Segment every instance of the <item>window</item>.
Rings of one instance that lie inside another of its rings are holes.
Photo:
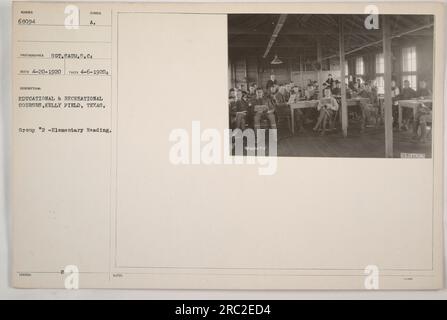
[[[356,75],[360,76],[364,75],[364,66],[363,57],[358,57],[356,60]]]
[[[402,85],[404,81],[407,80],[410,82],[410,87],[415,90],[417,90],[417,76],[415,75],[403,75],[402,80]]]
[[[376,84],[377,88],[379,94],[384,94],[384,58],[383,53],[378,53],[380,54],[376,54],[375,63],[376,80]]]
[[[417,64],[416,47],[412,46],[414,47],[407,47],[402,49],[402,69],[403,73],[402,80],[402,85],[405,80],[408,80],[410,83],[410,87],[415,90],[417,90],[417,74],[416,76],[417,68]]]
[[[378,76],[377,75],[375,83],[376,81],[377,90],[378,94],[384,94],[384,76]]]
[[[403,69],[402,67],[403,72],[416,72],[416,67],[417,69],[416,62],[416,48],[414,47],[410,47],[406,48],[403,48],[402,53]]]
[[[344,67],[345,79],[345,83],[348,84],[349,82],[349,71],[348,62],[346,59],[344,62]]]
[[[376,54],[376,74],[384,74],[384,60],[383,53],[378,53],[380,54]]]

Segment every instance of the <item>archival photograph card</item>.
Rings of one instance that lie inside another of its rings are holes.
[[[11,205],[12,209],[12,286],[19,288],[235,289],[346,289],[355,290],[438,289],[443,287],[443,227],[444,11],[442,4],[354,3],[263,3],[262,7],[254,3],[171,3],[17,2],[13,4]]]

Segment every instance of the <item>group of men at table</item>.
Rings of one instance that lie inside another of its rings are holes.
[[[410,121],[413,120],[413,139],[416,139],[426,143],[427,133],[427,124],[432,122],[432,101],[431,103],[432,94],[431,90],[427,87],[427,82],[424,80],[419,81],[419,85],[417,91],[410,87],[410,83],[408,80],[404,80],[402,90],[396,85],[396,81],[392,80],[391,84],[392,86],[391,91],[392,97],[393,117],[395,126],[402,126],[398,129],[408,130]],[[416,111],[407,108],[403,109],[403,123],[402,125],[395,120],[398,118],[399,101],[404,100],[417,100],[417,107]],[[419,127],[421,132],[419,136],[418,132]]]
[[[335,117],[339,109],[341,94],[341,83],[329,74],[327,79],[321,86],[322,94],[319,98],[319,86],[316,81],[308,80],[307,85],[303,88],[296,85],[292,82],[279,85],[273,74],[267,82],[265,88],[258,87],[256,83],[250,84],[247,92],[236,88],[229,89],[229,102],[230,124],[231,128],[244,130],[247,126],[256,130],[261,128],[261,122],[264,118],[269,123],[269,128],[276,129],[277,125],[277,114],[279,110],[290,111],[289,106],[300,101],[316,101],[316,108],[297,108],[291,115],[291,119],[297,126],[299,132],[305,132],[305,124],[314,123],[313,130],[324,135],[326,131],[334,127]],[[362,82],[360,78],[349,82],[346,88],[346,99],[361,97],[360,107],[361,133],[365,130],[366,123],[369,119],[374,118],[377,126],[383,116],[377,88],[371,81]],[[402,90],[392,80],[393,119],[397,126],[398,100],[408,100],[420,97],[426,98],[431,96],[431,92],[427,87],[426,81],[421,80],[417,91],[411,88],[409,81],[405,79]],[[431,106],[426,106],[422,104],[413,120],[413,130],[417,136],[418,126],[421,126],[422,138],[425,134],[422,127],[431,115]],[[405,110],[403,117],[404,121],[403,128],[408,129],[409,122],[413,116],[413,112]]]

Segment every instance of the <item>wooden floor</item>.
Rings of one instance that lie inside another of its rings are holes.
[[[285,137],[279,129],[279,139],[277,149],[278,156],[317,157],[350,157],[373,158],[381,158],[385,157],[385,143],[384,130],[383,126],[376,128],[366,128],[363,134],[360,133],[360,128],[354,124],[348,128],[348,137],[343,137],[340,131],[329,132],[322,136],[308,128],[305,133],[297,133],[293,136]],[[403,132],[395,130],[393,133],[394,147],[394,158],[402,158],[402,153],[423,155],[427,158],[431,158],[431,141],[424,143],[411,139],[413,135],[411,130]]]

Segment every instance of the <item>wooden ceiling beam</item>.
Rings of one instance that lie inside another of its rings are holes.
[[[338,31],[332,28],[320,30],[312,29],[304,29],[300,28],[295,30],[288,30],[284,29],[281,31],[281,35],[296,36],[309,35],[307,36],[320,35],[338,35]],[[255,29],[247,29],[235,27],[230,27],[228,31],[228,35],[270,35],[271,33],[266,31]],[[381,30],[354,30],[346,31],[345,36],[356,35],[375,37],[379,39],[382,34]],[[432,36],[433,32],[429,30],[421,30],[419,31],[408,35],[410,36]]]
[[[393,39],[408,35],[418,31],[421,30],[429,28],[433,28],[434,24],[432,23],[426,25],[409,30],[401,32],[391,35],[390,39]],[[360,46],[352,49],[346,52],[346,55],[354,53],[371,46],[382,46],[383,42],[383,38],[382,40],[374,41]],[[323,60],[325,60],[338,57],[338,55],[331,55],[333,56],[328,56],[323,58]]]
[[[263,55],[263,58],[266,58],[269,52],[276,40],[287,18],[287,14],[281,14],[276,25],[272,35],[271,36],[269,42],[265,51]]]
[[[230,49],[231,48],[261,48],[265,47],[265,44],[257,43],[253,42],[253,43],[244,42],[240,41],[242,42],[234,42],[229,44]],[[310,44],[294,43],[277,43],[276,45],[275,43],[275,48],[304,48],[315,49],[315,45]]]

